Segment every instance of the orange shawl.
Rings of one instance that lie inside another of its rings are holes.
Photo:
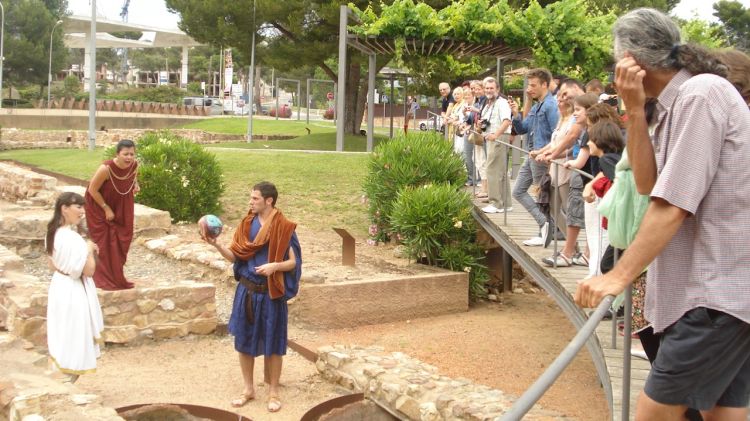
[[[269,246],[268,263],[283,262],[293,234],[296,228],[296,224],[286,219],[279,210],[273,209],[257,234],[253,242],[249,240],[252,221],[257,215],[250,211],[243,219],[235,232],[230,249],[237,258],[248,260],[267,243]],[[275,299],[285,294],[284,273],[277,270],[268,280],[268,287],[270,298]]]

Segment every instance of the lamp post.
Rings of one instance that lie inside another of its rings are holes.
[[[50,37],[49,60],[48,84],[48,89],[47,108],[50,108],[51,92],[51,82],[52,76],[51,72],[52,60],[53,35],[55,30],[58,25],[63,23],[63,20],[58,20],[53,27],[51,31]]]
[[[248,113],[248,121],[246,139],[248,143],[252,143],[253,124],[252,120],[255,97],[254,99],[255,69],[255,35],[256,31],[255,24],[256,24],[255,15],[256,10],[255,5],[255,0],[253,0],[253,27],[251,51],[251,62],[249,70],[249,89],[248,102],[250,107]]]
[[[3,53],[4,39],[4,8],[1,2],[0,5],[0,13],[1,17],[0,22],[0,108],[2,108],[2,89],[3,67],[4,57]]]

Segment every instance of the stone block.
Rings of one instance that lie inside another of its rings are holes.
[[[420,403],[416,400],[408,396],[401,396],[396,400],[395,404],[395,408],[400,412],[407,416],[408,418],[413,420],[417,420],[421,418]]]
[[[291,315],[308,326],[320,328],[342,328],[360,325],[386,323],[468,311],[468,274],[463,272],[451,272],[437,269],[435,273],[380,280],[322,284],[305,284],[304,294],[300,294],[290,308]],[[362,306],[362,297],[368,297],[367,306]]]
[[[138,330],[135,326],[130,326],[108,327],[105,324],[105,328],[103,332],[103,337],[105,342],[116,343],[124,344],[133,342],[139,337]]]
[[[189,332],[191,333],[205,335],[209,334],[215,331],[218,323],[215,317],[211,319],[204,319],[194,320],[189,323]]]

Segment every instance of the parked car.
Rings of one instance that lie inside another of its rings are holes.
[[[432,118],[424,120],[419,121],[418,126],[421,131],[436,131],[435,125],[435,121],[437,121],[438,129],[441,133],[445,133],[445,126],[442,117],[437,117],[434,119]]]

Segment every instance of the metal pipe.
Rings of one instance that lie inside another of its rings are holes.
[[[297,121],[301,121],[301,83],[298,79],[297,84],[297,94],[298,108],[298,112]]]
[[[58,20],[54,25],[51,31],[50,38],[49,58],[48,79],[48,89],[47,108],[50,108],[51,90],[51,85],[52,75],[51,71],[52,61],[52,49],[53,35],[56,28],[59,24],[63,23],[63,20]]]
[[[336,97],[336,115],[337,119],[336,126],[336,151],[343,151],[344,143],[344,122],[345,109],[344,109],[346,93],[346,73],[347,31],[347,27],[349,12],[349,7],[346,5],[340,5],[339,34],[339,39],[338,76],[338,89]]]
[[[394,90],[394,78],[392,73],[390,76],[390,92],[389,107],[390,123],[390,127],[389,138],[393,139],[393,131],[394,133],[393,125],[394,121],[393,114]]]
[[[368,93],[367,102],[368,106],[367,115],[367,131],[366,135],[367,147],[367,152],[372,152],[374,145],[374,100],[375,98],[374,93],[376,70],[376,55],[369,55],[368,62]]]
[[[622,419],[625,420],[629,419],[631,369],[632,317],[632,287],[629,285],[625,288],[624,313],[623,369],[622,376]],[[615,248],[615,265],[619,259],[619,251]]]
[[[529,155],[530,152],[524,149],[514,145],[510,143],[499,140],[495,140],[498,142],[509,147]],[[568,170],[575,172],[586,178],[591,179],[595,177],[579,169],[570,167]],[[565,161],[554,159],[549,162],[559,165],[564,165]],[[469,133],[480,133],[471,129]]]
[[[553,163],[554,167],[555,179],[554,193],[553,200],[554,205],[553,218],[554,227],[553,228],[554,235],[553,240],[554,242],[552,259],[553,261],[553,268],[557,269],[558,240],[557,237],[557,223],[560,215],[559,214],[560,212],[558,208],[562,205],[559,201],[559,166],[555,163]]]
[[[524,416],[552,385],[564,370],[573,360],[592,334],[607,311],[612,302],[614,297],[610,295],[605,297],[593,313],[572,340],[547,369],[535,382],[515,403],[511,409],[502,416],[501,421],[513,421],[520,420]]]
[[[2,94],[3,92],[2,87],[3,79],[4,47],[4,7],[0,1],[0,109],[2,109]]]
[[[306,117],[306,124],[309,125],[310,119],[309,120],[310,114],[310,80],[309,77],[306,81],[306,110],[307,108]]]
[[[89,141],[88,150],[92,152],[95,148],[96,136],[96,79],[96,0],[91,0],[91,5],[92,9],[90,31],[90,45],[89,49],[90,59],[89,93],[89,126],[88,131]]]
[[[249,105],[247,130],[246,139],[248,143],[252,143],[253,127],[253,120],[252,122],[254,102],[255,62],[255,38],[256,30],[255,26],[256,24],[256,1],[253,0],[253,18],[252,27],[253,29],[251,45],[251,62],[249,68],[248,67],[249,76],[248,99]]]

